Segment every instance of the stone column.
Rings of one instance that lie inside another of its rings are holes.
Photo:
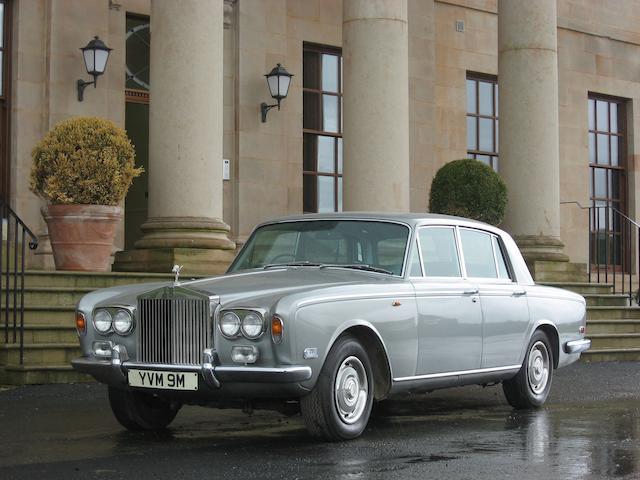
[[[514,237],[530,266],[537,260],[568,260],[562,253],[563,245],[560,239],[558,77],[557,52],[557,23],[556,0],[498,0],[499,85],[500,133],[499,137],[500,171],[507,185],[509,199],[504,226]]]
[[[344,163],[344,211],[409,211],[410,187],[408,81],[408,47],[407,0],[387,0],[383,2],[367,0],[343,0],[343,77],[344,109],[343,113]]]
[[[136,244],[136,250],[118,253],[113,269],[170,272],[173,263],[184,264],[186,273],[217,273],[223,271],[233,257],[235,245],[228,238],[229,227],[222,221],[223,63],[223,0],[151,0],[151,40],[149,182],[149,218],[142,228],[144,235]]]

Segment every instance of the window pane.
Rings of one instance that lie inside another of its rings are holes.
[[[498,267],[498,277],[502,279],[508,279],[510,278],[506,264],[505,258],[498,239],[494,235],[493,239],[493,243],[496,255]]]
[[[318,200],[318,213],[331,212],[335,212],[334,189],[334,177],[330,176],[317,176]]]
[[[335,152],[334,143],[334,138],[326,136],[318,136],[318,154],[317,163],[319,172],[328,173],[334,173],[335,167],[335,161],[334,156]]]
[[[477,150],[477,136],[476,138],[477,133],[476,129],[477,119],[476,117],[467,116],[467,150]]]
[[[608,102],[597,100],[596,103],[597,125],[597,130],[602,131],[608,131],[608,118],[609,114],[608,109]]]
[[[593,133],[589,133],[588,139],[589,143],[589,163],[593,163],[592,164],[596,163],[596,153],[595,138],[595,134]]]
[[[495,122],[495,139],[494,152],[498,153],[499,151],[499,122],[497,119]]]
[[[322,54],[322,90],[334,92],[338,93],[338,57],[334,55]]]
[[[338,174],[342,174],[343,172],[343,142],[342,138],[337,138],[338,146],[337,144],[338,150],[338,154],[337,152],[338,158]]]
[[[594,175],[595,187],[595,197],[604,198],[606,197],[607,190],[606,169],[600,168],[593,168]]]
[[[589,130],[595,130],[595,100],[589,98],[588,103],[588,126]]]
[[[305,51],[303,53],[303,88],[319,89],[319,53],[312,51]]]
[[[333,95],[323,95],[323,130],[329,132],[338,132],[338,97]]]
[[[309,175],[303,175],[303,211],[316,213],[315,197],[316,199],[316,185],[315,176]]]
[[[493,121],[490,119],[480,118],[479,129],[479,150],[483,151],[492,152],[493,150]]]
[[[602,134],[597,134],[597,164],[609,164],[609,154],[608,135]]]
[[[318,130],[320,129],[319,95],[317,93],[309,92],[303,92],[303,128]]]
[[[460,232],[461,239],[467,273],[468,277],[487,278],[497,278],[497,275],[493,251],[491,236],[489,234],[473,230],[461,229]]]
[[[492,156],[491,158],[492,166],[494,170],[494,171],[498,172],[499,168],[499,157],[495,156]]]
[[[498,116],[499,112],[499,102],[498,87],[498,83],[494,84],[494,93],[495,99],[494,97],[495,105],[495,116]]]
[[[3,53],[5,52],[0,52],[0,96],[4,96],[4,91],[3,78],[4,80],[3,71]]]
[[[619,151],[618,146],[619,138],[616,136],[612,136],[610,137],[611,147],[611,165],[616,166],[620,165],[619,164]]]
[[[337,211],[342,213],[343,209],[343,181],[342,177],[338,177],[337,181],[338,187],[337,195],[338,199],[338,206]]]
[[[486,165],[491,166],[491,157],[487,155],[476,155],[475,158],[479,161],[486,164]]]
[[[610,131],[616,133],[618,132],[618,105],[614,102],[610,103]]]
[[[425,275],[429,277],[460,277],[461,275],[458,256],[455,239],[454,230],[448,227],[430,227],[420,229],[419,234],[419,239],[423,256],[423,264]]]
[[[315,155],[315,151],[316,135],[304,133],[303,138],[303,169],[306,171],[316,171]]]
[[[477,113],[476,108],[476,81],[468,79],[466,81],[467,109],[467,113],[473,113],[473,114]]]
[[[409,275],[413,277],[421,277],[422,273],[418,251],[417,246],[416,246],[413,251],[410,263]]]
[[[620,172],[613,170],[609,170],[609,194],[612,199],[620,199]]]
[[[493,115],[493,84],[491,83],[479,81],[479,113],[482,115]]]

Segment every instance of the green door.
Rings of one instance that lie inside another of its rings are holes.
[[[145,171],[141,176],[134,180],[125,200],[125,250],[134,249],[134,243],[142,237],[141,225],[147,220],[148,202],[148,156],[149,134],[149,104],[127,102],[125,113],[125,128],[136,150],[136,166],[143,166]]]

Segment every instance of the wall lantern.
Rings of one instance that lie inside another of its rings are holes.
[[[278,103],[268,106],[265,102],[261,103],[261,107],[262,123],[266,122],[267,112],[271,109],[277,106],[279,111],[281,100],[287,97],[289,88],[293,75],[288,72],[279,62],[276,67],[271,70],[271,72],[265,75],[271,95]]]
[[[81,48],[87,73],[93,77],[93,81],[88,82],[81,79],[77,80],[78,101],[83,101],[83,94],[84,90],[87,86],[93,84],[96,88],[97,77],[103,74],[106,68],[107,62],[110,52],[112,49],[106,46],[104,42],[96,36],[86,46]]]

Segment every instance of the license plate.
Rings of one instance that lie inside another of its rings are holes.
[[[179,390],[188,390],[193,391],[198,390],[198,373],[194,372],[180,372],[132,369],[128,371],[128,381],[130,386],[147,388]]]

